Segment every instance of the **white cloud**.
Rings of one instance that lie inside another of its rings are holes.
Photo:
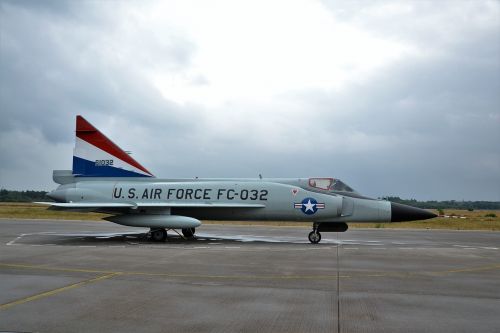
[[[196,46],[191,68],[184,72],[157,71],[150,76],[166,98],[182,103],[193,102],[215,108],[229,101],[244,99],[259,99],[277,95],[288,91],[306,89],[339,90],[349,83],[358,83],[367,80],[373,72],[411,53],[413,47],[405,43],[373,36],[370,32],[340,21],[319,3],[308,1],[275,2],[261,1],[242,2],[218,1],[216,5],[196,2],[178,2],[170,11],[171,4],[167,2],[150,10],[156,13],[171,13],[175,11],[173,21],[178,30],[184,31]],[[196,78],[202,77],[204,84],[198,84]],[[151,18],[147,14],[144,18],[151,22]]]
[[[426,198],[500,198],[500,192],[492,184],[500,182],[499,130],[500,88],[499,2],[493,1],[409,2],[295,1],[190,1],[55,2],[48,6],[33,2],[0,2],[0,102],[2,141],[0,154],[22,164],[3,163],[0,167],[2,184],[51,188],[50,177],[42,177],[20,162],[27,157],[49,173],[56,158],[60,169],[71,156],[74,115],[81,113],[123,147],[134,151],[134,157],[159,176],[254,176],[260,172],[270,176],[332,175],[343,179],[368,195],[398,194]],[[468,158],[457,163],[457,156]]]

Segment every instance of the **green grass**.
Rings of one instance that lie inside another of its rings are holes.
[[[98,221],[109,215],[96,213],[86,213],[65,211],[47,210],[49,206],[29,203],[18,203],[4,202],[0,204],[0,218],[32,219],[39,219],[84,220],[94,220]]]
[[[493,230],[500,231],[500,219],[498,216],[500,211],[480,210],[469,211],[467,210],[448,210],[444,209],[444,215],[450,216],[449,218],[439,217],[433,219],[427,220],[407,222],[391,223],[350,223],[349,228],[387,228],[408,229],[412,228],[417,229],[440,229],[463,230]],[[433,210],[434,213],[438,213],[437,210]],[[466,217],[464,219],[459,217]]]
[[[495,230],[500,231],[500,211],[494,211],[476,210],[472,211],[462,210],[444,210],[445,214],[451,216],[462,216],[467,218],[448,218],[440,217],[429,220],[411,222],[391,223],[349,223],[349,228],[389,228],[406,229],[410,228],[417,229],[440,229],[463,230]],[[74,212],[66,211],[48,210],[47,206],[29,203],[0,203],[0,218],[32,219],[73,220],[87,220],[100,221],[107,214]],[[312,223],[282,221],[264,222],[228,221],[202,221],[206,224],[256,225],[289,226],[299,226],[310,227]]]

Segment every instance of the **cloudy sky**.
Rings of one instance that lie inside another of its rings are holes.
[[[500,1],[492,1],[258,1],[0,1],[0,188],[53,190],[52,169],[71,169],[75,115],[81,114],[123,148],[132,151],[135,158],[158,177],[256,177],[259,173],[266,177],[332,176],[343,180],[363,194],[375,197],[390,195],[419,199],[500,200]]]

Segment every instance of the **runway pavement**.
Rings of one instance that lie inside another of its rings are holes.
[[[309,229],[298,227],[204,225],[197,229],[197,240],[184,240],[173,234],[166,243],[151,243],[144,236],[145,229],[130,228],[105,222],[32,220],[4,220],[0,221],[0,331],[49,332],[353,332],[500,332],[500,232],[408,230],[350,230],[345,233],[324,233],[322,243],[314,246],[306,241]]]

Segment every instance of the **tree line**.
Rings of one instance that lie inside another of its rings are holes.
[[[31,190],[23,191],[15,191],[11,190],[1,189],[0,192],[0,202],[21,202],[44,201],[52,201],[50,198],[46,197],[47,191],[35,191]]]
[[[472,210],[478,209],[481,210],[496,210],[500,209],[500,202],[496,201],[458,201],[454,200],[436,201],[433,200],[429,201],[418,201],[414,199],[401,199],[400,197],[389,196],[380,198],[381,199],[425,209],[449,209]]]
[[[496,201],[457,201],[453,200],[439,201],[418,201],[414,199],[401,199],[400,197],[388,196],[379,199],[387,200],[393,202],[405,204],[419,208],[430,209],[461,209],[465,210],[484,209],[493,209],[500,210],[500,202]],[[50,201],[52,200],[45,195],[49,192],[43,191],[36,191],[30,190],[24,191],[20,191],[1,189],[0,192],[0,202],[22,202],[45,201]]]

